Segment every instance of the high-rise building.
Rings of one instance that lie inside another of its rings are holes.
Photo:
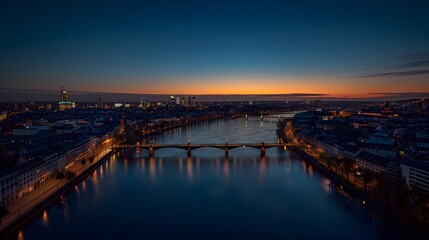
[[[422,99],[422,109],[425,110],[428,108],[429,104],[429,99]]]
[[[170,95],[170,105],[174,105],[176,100],[175,101],[175,97],[172,95]]]
[[[186,98],[184,95],[182,98],[181,96],[181,101],[180,102],[182,106],[186,106]]]
[[[98,101],[97,108],[102,109],[104,108],[104,102],[103,98],[99,97]]]
[[[139,108],[141,108],[145,109],[149,107],[149,103],[147,98],[145,97],[141,97],[140,100]]]
[[[176,105],[180,105],[181,103],[181,97],[179,96],[175,98],[175,101]]]
[[[68,102],[69,100],[69,95],[67,91],[62,88],[62,85],[61,87],[61,96],[60,101],[63,102]]]
[[[192,96],[191,106],[194,107],[196,107],[196,100],[195,96]]]
[[[75,103],[69,101],[69,93],[65,90],[61,86],[59,107],[60,110],[70,109],[75,108]]]

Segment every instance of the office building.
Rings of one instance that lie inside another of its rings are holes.
[[[104,102],[103,98],[100,97],[98,100],[97,108],[102,109],[104,108]]]
[[[67,90],[64,90],[62,86],[61,87],[60,96],[59,109],[62,110],[75,108],[75,103],[70,101],[69,98],[69,94]]]

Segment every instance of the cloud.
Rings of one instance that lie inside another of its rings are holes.
[[[429,51],[421,51],[420,52],[416,52],[409,54],[407,54],[391,57],[384,60],[391,61],[408,61],[421,60],[425,60],[429,59]]]
[[[380,92],[376,93],[367,93],[370,95],[375,95],[377,96],[372,99],[383,100],[397,100],[414,99],[429,98],[429,92]]]
[[[377,73],[365,75],[356,76],[355,78],[363,78],[382,77],[398,77],[415,76],[429,74],[429,69],[424,69],[420,70],[413,70],[405,71],[387,72]]]
[[[382,95],[392,95],[396,96],[405,95],[409,96],[412,95],[429,95],[429,92],[379,92],[377,93],[369,93],[367,94]]]
[[[392,57],[384,59],[380,64],[384,67],[374,68],[369,68],[367,69],[373,73],[362,74],[354,77],[355,78],[365,78],[388,77],[403,77],[424,75],[429,74],[429,51],[421,51]],[[398,68],[401,71],[397,71]],[[365,71],[365,69],[362,70]]]

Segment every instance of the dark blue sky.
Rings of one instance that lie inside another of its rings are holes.
[[[347,96],[376,92],[429,91],[428,71],[429,67],[429,1],[207,1],[120,1],[116,2],[62,1],[22,3],[18,1],[0,2],[0,88],[57,89],[62,85],[74,90],[131,92],[142,93],[270,93],[313,92]],[[401,77],[395,72],[405,72]],[[410,53],[410,59],[403,59]]]

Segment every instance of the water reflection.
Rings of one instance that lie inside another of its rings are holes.
[[[146,161],[145,163],[145,158],[141,158],[141,168],[143,173],[145,171],[145,167]]]
[[[152,156],[149,160],[149,169],[150,177],[152,181],[156,180],[156,164],[154,156],[153,158]]]
[[[223,151],[218,149],[206,148],[192,152],[192,158],[186,156],[186,151],[174,149],[165,149],[157,151],[154,158],[148,158],[147,151],[123,151],[115,155],[67,195],[67,201],[56,205],[65,207],[54,207],[47,211],[46,220],[50,224],[44,224],[44,215],[23,232],[17,233],[16,237],[23,239],[24,234],[30,239],[135,239],[144,237],[148,239],[175,239],[179,238],[196,239],[263,239],[267,238],[286,239],[395,239],[407,238],[398,226],[390,223],[384,223],[358,201],[336,186],[299,158],[280,149],[269,149],[265,158],[261,158],[259,151],[252,148],[235,148],[226,159]],[[243,119],[225,120],[196,124],[185,128],[173,130],[155,138],[158,143],[184,143],[190,136],[194,143],[222,142],[227,138],[229,142],[254,142],[264,138],[266,143],[278,141],[275,135],[276,121],[265,119],[262,125],[260,119],[249,117],[248,122]],[[73,235],[64,234],[74,229]]]
[[[179,169],[182,176],[183,176],[183,160],[181,157],[179,160]]]
[[[193,165],[192,158],[188,157],[186,160],[187,175],[189,180],[193,180]]]
[[[223,170],[224,180],[226,183],[229,179],[230,170],[229,163],[229,159],[225,158],[227,159],[224,159],[224,163],[223,161],[224,166]]]
[[[42,218],[42,222],[45,228],[46,227],[49,225],[49,222],[47,210],[44,210],[43,213]]]
[[[267,163],[266,161],[267,161],[266,157],[261,157],[259,167],[259,174],[260,178],[259,178],[261,183],[263,183],[264,182],[265,174],[267,166],[266,167]],[[256,163],[256,158],[254,161],[255,165]]]
[[[321,182],[322,184],[322,189],[329,195],[331,195],[331,181],[327,178],[322,178]]]
[[[17,238],[17,240],[24,240],[24,234],[22,230],[19,230]]]
[[[162,174],[163,163],[163,159],[159,159],[158,162],[159,173]]]

